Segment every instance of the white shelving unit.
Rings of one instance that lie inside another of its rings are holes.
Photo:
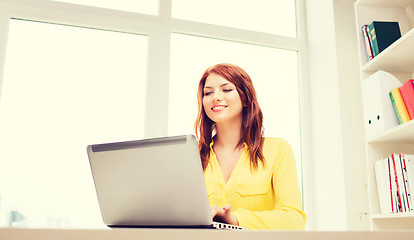
[[[362,71],[367,72],[371,72],[375,71],[382,70],[390,72],[414,72],[414,56],[410,51],[406,50],[414,47],[414,29],[412,29],[405,34],[399,39],[382,52],[379,55],[363,66]]]
[[[413,77],[414,69],[414,0],[358,0],[355,4],[356,21],[358,34],[361,82],[377,71],[381,70],[389,72],[398,78],[402,84]],[[400,152],[414,154],[414,119],[412,121],[402,124],[377,135],[377,136],[366,139],[366,155],[368,186],[371,226],[371,230],[379,230],[414,229],[414,212],[381,214],[380,209],[377,189],[374,168],[374,161],[390,156],[390,154]],[[398,21],[400,28],[402,37],[370,61],[368,61],[361,29],[364,24],[369,24],[373,21]]]

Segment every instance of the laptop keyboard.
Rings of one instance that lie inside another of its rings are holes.
[[[246,230],[247,228],[242,227],[234,225],[228,224],[217,222],[213,222],[213,227],[217,229],[232,230]]]

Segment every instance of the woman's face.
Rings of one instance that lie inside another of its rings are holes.
[[[209,118],[216,123],[233,123],[242,120],[242,111],[243,107],[242,104],[241,99],[235,85],[219,75],[215,74],[210,74],[206,79],[204,87],[203,106],[206,113]]]

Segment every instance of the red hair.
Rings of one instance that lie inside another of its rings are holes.
[[[245,143],[247,145],[250,155],[250,163],[255,170],[258,166],[258,162],[264,163],[263,148],[263,115],[258,103],[256,96],[256,92],[250,77],[244,70],[237,66],[232,64],[217,64],[205,70],[199,82],[197,97],[198,101],[198,112],[195,124],[195,133],[198,139],[198,143],[203,169],[205,170],[208,164],[210,155],[210,145],[212,141],[215,128],[214,122],[208,117],[204,110],[203,101],[204,93],[203,89],[208,76],[213,73],[222,77],[234,84],[240,96],[243,107],[242,114],[242,121],[241,138],[237,146],[240,147]]]

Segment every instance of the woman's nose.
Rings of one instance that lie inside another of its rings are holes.
[[[217,102],[215,101],[221,101],[222,99],[222,94],[219,92],[215,92],[213,96],[213,101]]]

